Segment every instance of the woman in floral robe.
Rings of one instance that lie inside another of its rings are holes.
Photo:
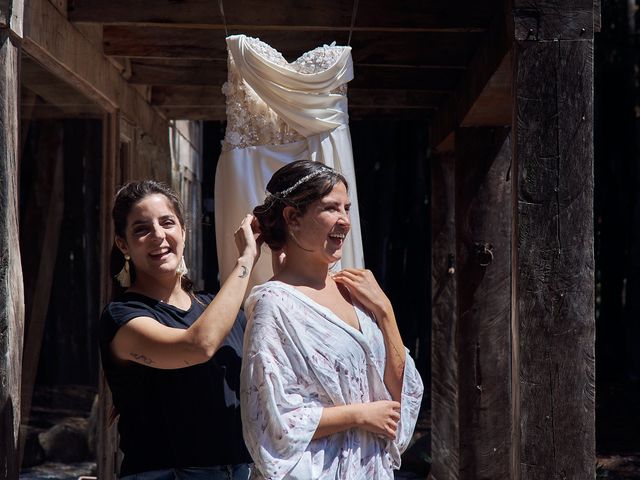
[[[345,269],[331,276],[330,267],[341,258],[341,249],[350,226],[347,182],[333,170],[316,162],[298,161],[284,167],[275,173],[267,187],[269,194],[264,204],[254,210],[265,242],[272,248],[275,258],[284,258],[272,280],[253,289],[245,307],[249,320],[245,339],[241,385],[241,408],[245,441],[255,463],[252,479],[333,479],[364,480],[393,479],[393,470],[400,467],[400,455],[410,441],[417,418],[424,387],[412,359],[402,343],[390,302],[368,270]]]

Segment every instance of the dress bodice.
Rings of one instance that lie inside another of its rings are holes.
[[[297,129],[287,123],[284,118],[263,100],[250,85],[239,68],[230,49],[228,61],[228,79],[222,87],[222,92],[226,97],[227,125],[222,147],[223,151],[261,145],[281,145],[299,141],[305,138]],[[281,53],[257,38],[243,37],[243,44],[252,54],[263,60],[264,66],[269,66],[295,74],[302,79],[327,71],[336,65],[349,47],[338,46],[334,44],[321,46],[305,53],[293,62],[288,62]],[[344,82],[324,93],[346,96],[346,82],[350,79],[346,78]],[[318,91],[304,92],[310,95],[318,95]],[[287,90],[291,87],[280,87]]]

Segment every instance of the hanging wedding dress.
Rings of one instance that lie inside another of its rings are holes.
[[[222,88],[227,100],[227,127],[215,178],[215,212],[217,245],[221,283],[225,280],[235,266],[237,252],[232,236],[245,215],[264,201],[266,186],[273,173],[285,164],[302,159],[318,161],[339,171],[348,180],[351,203],[351,231],[345,242],[341,266],[363,268],[363,258],[355,177],[347,109],[346,84],[354,77],[350,47],[327,45],[309,51],[293,62],[289,64],[280,53],[260,40],[240,35],[227,37],[228,52],[228,80]],[[266,246],[252,275],[252,285],[263,283],[272,276],[271,257]]]

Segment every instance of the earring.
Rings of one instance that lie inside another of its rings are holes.
[[[124,265],[122,269],[115,277],[115,278],[122,287],[127,288],[131,286],[130,271],[129,261],[131,257],[126,254],[124,255],[125,261]]]
[[[185,261],[184,256],[183,256],[176,270],[176,273],[181,276],[183,276],[187,274],[188,273],[188,269]]]

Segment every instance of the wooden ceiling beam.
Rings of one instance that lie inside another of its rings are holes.
[[[349,107],[366,108],[404,108],[435,109],[442,103],[443,94],[426,91],[409,90],[355,89],[348,90]],[[157,86],[152,88],[151,99],[152,105],[162,108],[184,108],[201,106],[207,108],[219,107],[224,108],[226,100],[219,86]]]
[[[352,41],[354,63],[417,66],[429,66],[462,67],[466,66],[476,45],[484,35],[480,33],[386,32],[353,32]],[[173,28],[118,26],[104,26],[103,31],[103,47],[105,55],[114,56],[154,59],[173,58],[197,60],[223,60],[227,57],[225,31],[193,28]],[[274,30],[261,32],[244,31],[251,36],[257,36],[280,52],[290,62],[305,52],[334,41],[346,45],[349,35],[347,31],[326,31]],[[426,48],[431,45],[437,45],[437,48]]]
[[[160,148],[168,149],[167,131],[168,126],[166,121],[157,110],[153,109],[137,91],[124,80],[120,74],[99,49],[94,46],[47,0],[30,0],[29,7],[25,12],[24,28],[23,51],[59,78],[64,78],[75,88],[91,99],[105,111],[113,112],[120,108],[122,114],[133,121],[157,143]]]
[[[354,121],[366,119],[377,119],[410,120],[427,121],[433,114],[434,110],[431,108],[402,108],[349,106],[349,112],[350,120]],[[226,121],[226,112],[224,107],[218,106],[195,106],[193,107],[159,107],[162,112],[170,119],[213,121]]]
[[[496,13],[492,25],[487,34],[478,45],[467,69],[460,79],[449,98],[437,112],[430,123],[430,144],[440,151],[451,151],[455,145],[453,140],[455,129],[462,125],[465,119],[485,90],[494,75],[504,75],[499,72],[501,65],[505,65],[505,59],[509,54],[512,36],[509,30],[513,28],[513,22],[509,23],[506,8],[507,1],[503,3]],[[507,104],[511,105],[510,98]]]
[[[209,0],[184,0],[180,1],[138,0],[134,2],[127,0],[69,0],[68,14],[70,21],[97,23],[112,25],[157,26],[165,25],[186,28],[192,27],[224,30],[225,22],[229,30],[300,28],[307,30],[349,30],[352,22],[353,0],[338,0],[331,2],[320,0],[309,0],[302,2],[295,0],[281,0],[276,9],[271,3],[260,0],[229,0],[223,4],[226,18],[222,18],[217,3]],[[462,0],[453,4],[444,0],[434,0],[427,2],[417,2],[413,0],[374,0],[361,5],[357,13],[354,31],[482,31],[490,21],[490,5],[472,0]],[[382,10],[385,14],[379,15]]]
[[[349,84],[350,89],[372,89],[413,90],[428,91],[434,93],[444,93],[453,89],[464,73],[464,69],[454,68],[424,67],[372,66],[355,64],[355,77]],[[130,83],[134,84],[160,86],[199,86],[221,86],[227,80],[227,68],[226,61],[219,60],[199,61],[175,59],[154,59],[150,60],[134,59],[131,63],[131,72]]]

